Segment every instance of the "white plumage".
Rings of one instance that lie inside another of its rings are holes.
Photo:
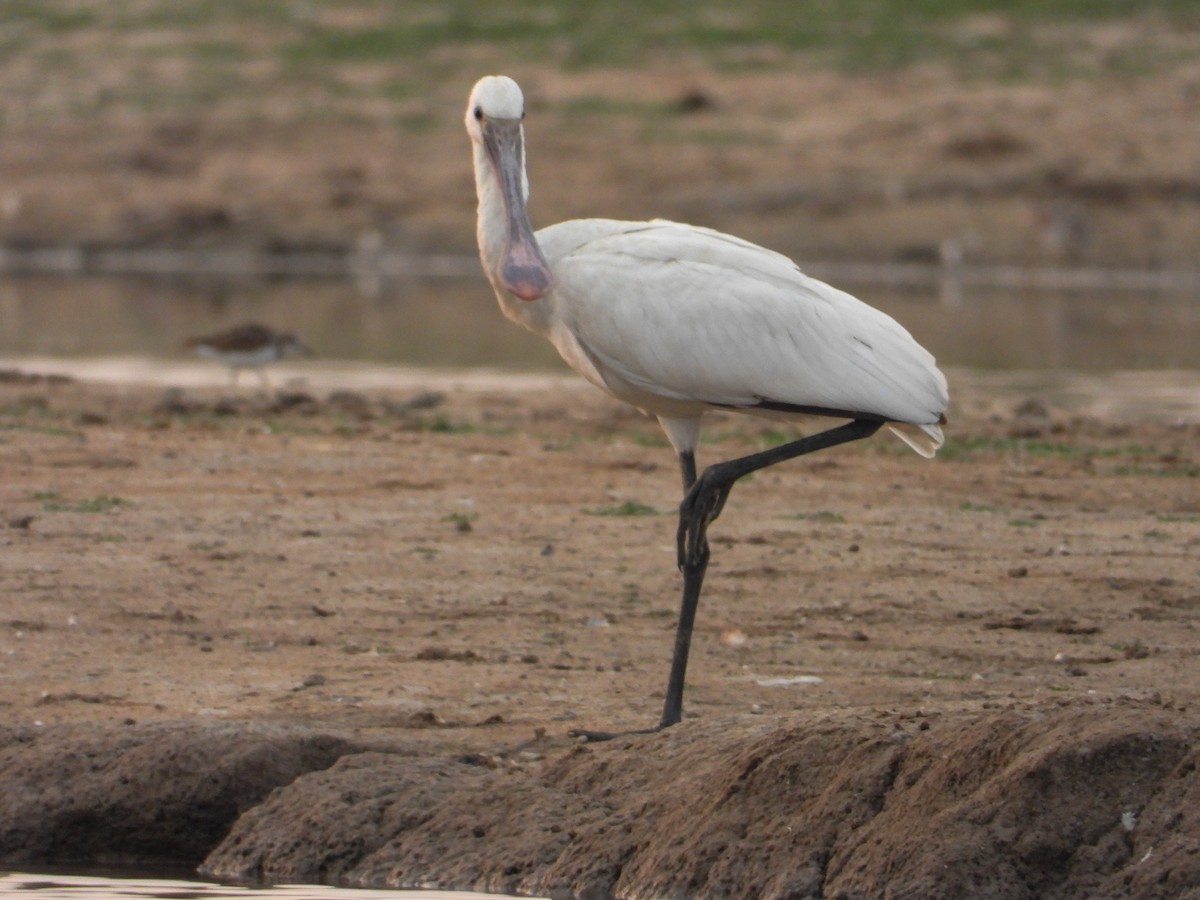
[[[780,254],[714,230],[666,221],[572,220],[534,232],[528,222],[522,93],[512,79],[492,75],[477,82],[467,108],[466,125],[473,142],[479,208],[478,235],[482,264],[507,317],[552,341],[566,362],[596,386],[658,418],[680,458],[685,490],[678,536],[679,563],[684,575],[684,596],[661,728],[679,721],[691,625],[708,559],[707,526],[719,513],[733,483],[747,473],[782,460],[869,435],[884,423],[923,456],[931,457],[941,445],[948,386],[933,357],[895,320],[844,292],[805,275],[793,261]],[[777,448],[711,466],[697,479],[694,458],[702,415],[715,408],[775,418],[847,423]],[[593,739],[611,736],[602,732],[580,732]]]
[[[898,424],[894,429],[920,453],[930,457],[943,440],[939,423],[947,401],[946,384],[933,359],[896,321],[853,297],[803,274],[789,258],[713,230],[664,221],[636,222],[587,220],[566,222],[535,233],[555,279],[555,289],[541,300],[551,311],[533,318],[572,366],[613,395],[658,416],[695,419],[714,406],[774,417],[801,418],[762,403],[873,415]]]

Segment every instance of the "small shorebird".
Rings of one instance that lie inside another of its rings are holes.
[[[195,351],[199,356],[219,360],[231,368],[231,385],[236,385],[241,368],[257,369],[264,388],[269,385],[263,367],[290,355],[312,356],[312,351],[295,334],[276,331],[262,324],[248,323],[215,334],[191,338],[184,345]]]

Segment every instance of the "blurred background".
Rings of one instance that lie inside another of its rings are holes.
[[[811,272],[894,314],[945,363],[993,368],[1196,368],[1200,333],[1200,3],[1190,0],[698,0],[685,4],[658,0],[454,2],[443,0],[3,0],[0,17],[0,364],[36,357],[183,357],[183,339],[253,319],[299,333],[320,357],[378,363],[535,369],[559,366],[551,348],[502,320],[475,258],[472,159],[461,121],[469,89],[482,73],[509,73],[525,87],[534,226],[576,217],[673,218],[726,230],[786,253]]]

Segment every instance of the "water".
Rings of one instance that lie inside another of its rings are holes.
[[[485,367],[531,371],[560,371],[563,365],[547,343],[504,320],[483,277],[414,279],[391,282],[383,289],[368,289],[348,279],[197,279],[189,281],[130,277],[36,275],[0,278],[0,363],[10,365],[24,357],[144,357],[154,360],[186,360],[183,339],[251,319],[299,332],[322,359],[438,367]],[[897,318],[946,365],[994,369],[1090,370],[1200,368],[1200,298],[1192,293],[1073,292],[969,287],[947,298],[935,287],[894,288],[846,284],[847,289]]]
[[[258,900],[348,900],[352,898],[376,900],[486,900],[504,895],[450,891],[412,890],[363,890],[336,888],[314,885],[284,885],[261,888],[244,887],[181,879],[128,878],[94,875],[0,873],[0,897],[25,898],[29,900],[100,900],[104,898],[127,897],[160,898],[165,900],[205,900],[220,898],[254,898]]]
[[[369,294],[345,279],[242,279],[187,282],[123,277],[32,276],[0,279],[0,356],[92,357],[97,356],[143,356],[159,359],[191,359],[181,344],[187,338],[253,319],[299,333],[321,359],[438,366],[497,366],[503,368],[548,369],[558,357],[543,341],[504,321],[482,276],[477,280],[433,279],[398,283],[394,290]]]

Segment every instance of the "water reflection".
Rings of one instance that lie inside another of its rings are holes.
[[[190,880],[110,877],[95,875],[0,873],[0,897],[26,897],[41,900],[97,900],[102,898],[125,897],[201,900],[208,898],[253,898],[260,900],[355,900],[460,900],[486,900],[504,895],[454,891],[341,889],[315,885],[284,885],[269,887],[243,887]]]
[[[484,279],[413,279],[390,283],[383,291],[364,292],[348,280],[330,279],[182,281],[131,277],[71,277],[38,275],[0,278],[0,357],[45,356],[143,356],[160,359],[184,358],[183,339],[235,323],[254,319],[299,333],[323,358],[438,367],[480,366],[529,370],[560,369],[562,364],[547,343],[504,320]],[[945,364],[987,368],[1083,369],[1196,368],[1200,333],[1200,298],[1189,294],[1088,293],[970,288],[949,303],[934,289],[847,285],[852,292],[896,317]]]

